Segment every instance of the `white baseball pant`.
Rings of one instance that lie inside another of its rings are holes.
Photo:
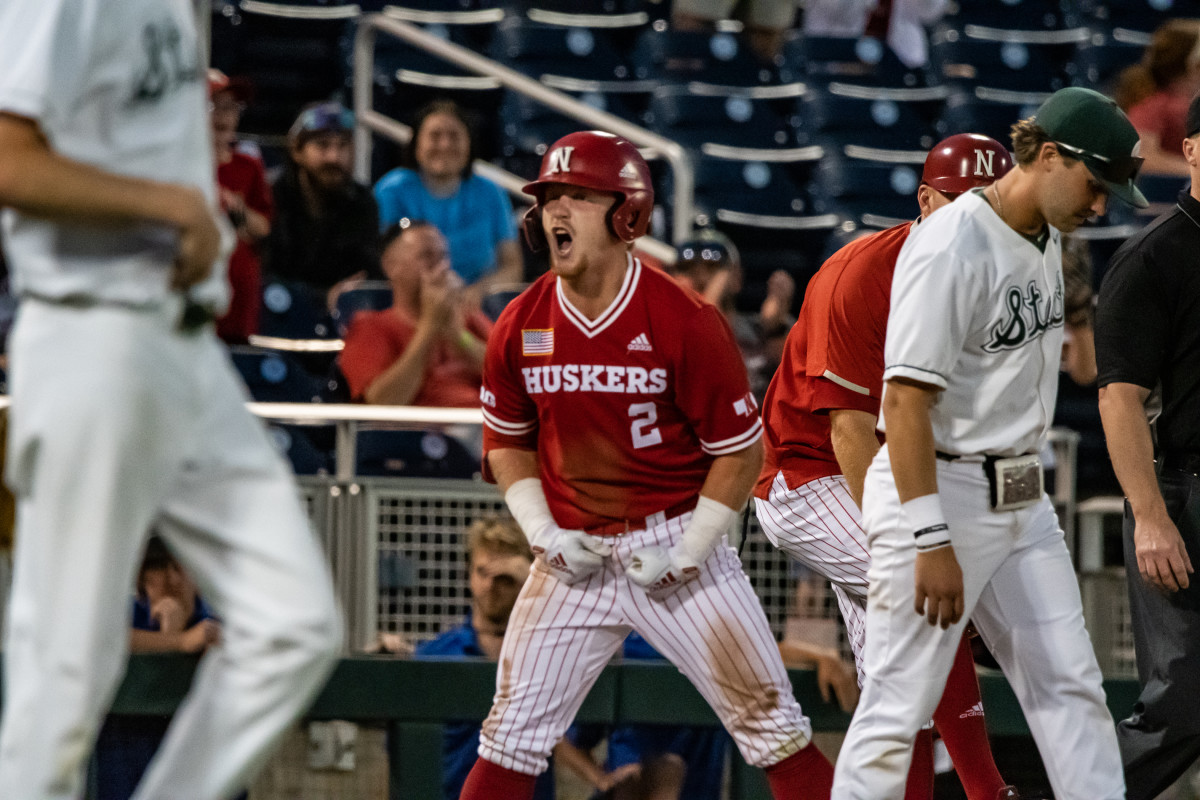
[[[174,332],[178,304],[150,312],[102,306],[74,308],[26,299],[22,305],[10,343],[11,420],[7,475],[19,501],[15,572],[5,648],[6,696],[0,742],[0,797],[72,800],[80,796],[83,767],[121,676],[128,648],[130,599],[143,541],[153,523],[223,622],[222,642],[203,657],[192,687],[135,797],[139,800],[223,800],[244,786],[286,728],[324,683],[341,643],[340,624],[327,567],[304,515],[289,470],[271,447],[261,424],[244,407],[245,395],[224,350],[209,329],[190,336]]]
[[[1013,687],[1042,756],[1055,796],[1061,800],[1121,800],[1125,795],[1114,724],[1106,706],[1098,664],[1085,627],[1076,576],[1049,498],[1017,511],[996,513],[988,507],[988,484],[980,460],[937,461],[940,496],[964,583],[964,616],[945,631],[914,611],[915,544],[910,527],[904,524],[885,445],[867,473],[863,515],[871,553],[863,693],[836,766],[832,800],[886,800],[903,797],[914,735],[936,708],[968,618],[973,621]]]
[[[662,601],[653,599],[623,574],[635,549],[653,545],[668,547],[680,539],[691,512],[669,520],[660,513],[647,518],[647,529],[609,538],[614,554],[589,579],[569,586],[554,578],[538,560],[518,598],[502,645],[494,705],[482,728],[479,756],[500,766],[526,774],[539,774],[547,768],[547,756],[572,722],[589,689],[632,629],[637,631],[693,683],[726,726],[748,764],[767,767],[801,750],[811,740],[811,724],[798,705],[763,610],[735,552],[723,541],[702,565],[699,576]]]
[[[840,609],[858,674],[859,686],[863,683],[862,656],[865,639],[868,583],[867,571],[870,559],[859,510],[842,475],[821,477],[790,490],[783,475],[780,471],[774,478],[767,500],[755,498],[757,519],[762,530],[771,543],[829,580]]]

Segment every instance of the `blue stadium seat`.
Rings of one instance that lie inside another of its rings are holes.
[[[807,144],[818,144],[834,152],[843,151],[846,146],[865,147],[885,151],[928,151],[939,139],[936,127],[946,100],[947,92],[941,87],[911,89],[870,87],[834,82],[823,89],[814,87],[797,101],[796,110],[800,125],[800,142]]]
[[[314,437],[316,430],[313,426],[305,426],[276,423],[270,423],[267,427],[268,436],[277,450],[288,458],[295,473],[299,475],[327,475],[332,472],[333,456],[329,450],[318,445],[314,438],[322,438],[320,432]],[[323,438],[330,438],[331,430],[321,431],[326,434]]]
[[[501,162],[511,173],[533,177],[538,173],[542,157],[550,144],[566,135],[590,126],[565,115],[523,95],[509,93],[500,109],[500,118],[502,129],[500,140]],[[626,95],[619,93],[585,92],[575,96],[584,103],[640,125],[641,120],[634,109],[627,104]]]
[[[480,461],[459,441],[451,436],[435,431],[391,430],[360,430],[356,442],[356,473],[361,476],[473,478],[480,472]]]
[[[1153,31],[1170,20],[1181,18],[1200,18],[1200,3],[1195,0],[1080,0],[1088,24],[1094,28],[1107,31],[1128,38],[1134,38],[1141,33],[1141,44],[1148,44]]]
[[[998,30],[1010,30],[1014,29],[1048,31],[1057,31],[1081,25],[1081,18],[1074,4],[1060,0],[957,0],[949,5],[939,27],[964,29],[968,26]]]
[[[962,133],[978,133],[989,136],[1011,148],[1010,130],[1015,122],[1032,116],[1048,94],[1044,93],[1017,93],[979,88],[972,92],[954,94],[949,99],[942,118],[941,133],[946,136]]]
[[[487,54],[499,62],[533,78],[541,78],[546,74],[592,81],[621,81],[631,79],[631,70],[604,31],[578,27],[566,27],[539,24],[516,17],[509,17],[499,24]]]
[[[872,37],[845,37],[805,36],[801,31],[794,31],[786,37],[782,50],[784,78],[788,80],[804,80],[811,85],[839,81],[868,86],[900,88],[921,88],[929,85],[929,77],[924,69],[907,67],[883,42]]]
[[[493,321],[497,320],[504,308],[524,290],[524,286],[510,288],[496,289],[483,296],[481,303],[481,311]]]
[[[341,293],[337,298],[332,317],[339,335],[344,337],[354,315],[360,311],[376,311],[385,309],[391,306],[393,299],[392,287],[384,281],[368,281],[353,289]]]
[[[740,93],[697,95],[683,86],[669,85],[659,89],[650,102],[646,117],[647,126],[652,130],[683,145],[699,149],[707,143],[746,148],[779,149],[795,146],[795,131],[775,107],[780,101],[767,100]]]
[[[289,354],[250,346],[235,346],[230,349],[232,362],[245,383],[253,399],[262,402],[313,402],[319,400],[324,382],[309,373]]]
[[[973,38],[956,29],[946,29],[936,34],[931,40],[931,60],[941,81],[953,87],[969,90],[977,86],[1021,92],[1051,92],[1071,84],[1076,46],[1087,38],[1087,32],[1081,29],[1060,41],[1048,42],[1025,40],[1021,37],[1002,39]]]
[[[889,163],[828,155],[820,164],[815,184],[819,189],[814,198],[814,208],[820,213],[832,213],[846,215],[864,227],[883,228],[916,218],[919,213],[916,198],[922,167],[921,163]]]
[[[1144,44],[1140,36],[1134,37],[1122,32],[1108,32],[1093,31],[1089,42],[1082,45],[1078,48],[1075,59],[1075,75],[1079,84],[1107,93],[1111,92],[1121,71],[1139,62],[1144,50]]]
[[[695,81],[709,85],[747,89],[779,86],[781,82],[776,68],[759,60],[738,36],[726,32],[708,33],[650,27],[641,33],[631,55],[634,77],[642,79],[681,84]]]
[[[263,286],[259,333],[264,336],[292,339],[335,338],[334,327],[327,311],[323,294],[302,283],[278,281],[270,281]]]

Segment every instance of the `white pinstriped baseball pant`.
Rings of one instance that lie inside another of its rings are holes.
[[[865,641],[868,582],[867,575],[870,558],[859,509],[852,497],[844,476],[836,475],[815,479],[790,490],[783,475],[780,471],[774,478],[767,500],[755,498],[757,517],[762,531],[773,544],[829,580],[838,602],[857,669],[859,685],[863,684],[862,655]]]
[[[798,705],[763,610],[735,552],[724,541],[702,565],[700,576],[664,600],[654,600],[623,574],[634,550],[651,545],[669,546],[680,538],[691,512],[669,520],[660,514],[647,518],[649,528],[610,538],[614,552],[595,575],[570,587],[558,580],[538,560],[516,603],[500,653],[496,695],[491,712],[483,725],[478,755],[500,766],[526,774],[539,774],[547,768],[547,757],[574,718],[589,689],[631,630],[635,630],[688,677],[725,724],[748,764],[767,767],[801,750],[811,740],[811,724]]]

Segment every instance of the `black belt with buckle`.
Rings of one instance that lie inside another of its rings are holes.
[[[1178,471],[1200,476],[1200,453],[1195,453],[1183,451],[1171,451],[1160,454],[1157,460],[1160,469]]]

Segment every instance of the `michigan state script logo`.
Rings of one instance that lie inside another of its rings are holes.
[[[1062,286],[1058,285],[1053,295],[1043,301],[1043,292],[1032,280],[1023,292],[1018,286],[1011,286],[1005,291],[1006,318],[993,325],[989,333],[989,339],[982,348],[988,352],[1016,349],[1040,337],[1049,329],[1062,326],[1064,321]]]

